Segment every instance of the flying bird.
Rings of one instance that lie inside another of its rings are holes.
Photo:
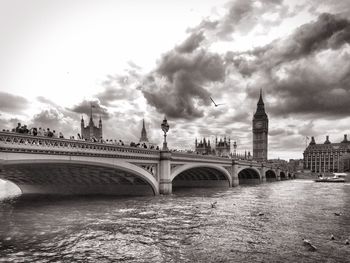
[[[216,104],[212,98],[211,96],[210,98],[213,103],[215,107],[217,107],[221,105],[225,105],[223,103],[217,104]]]

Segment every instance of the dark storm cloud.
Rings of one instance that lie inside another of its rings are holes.
[[[289,112],[298,113],[306,113],[322,115],[343,116],[349,116],[350,112],[350,87],[348,82],[350,74],[350,64],[349,62],[343,66],[347,67],[343,76],[335,76],[334,79],[328,78],[333,76],[323,76],[304,66],[300,66],[293,69],[289,74],[288,79],[276,82],[277,89],[283,89],[286,97],[285,103],[279,105],[275,105],[271,110],[275,113],[281,113],[281,114]]]
[[[249,76],[253,80],[247,89],[248,99],[256,100],[256,91],[260,88],[266,90],[267,96],[273,99],[268,108],[269,112],[277,116],[293,114],[304,114],[330,116],[347,116],[350,112],[350,88],[348,84],[350,80],[350,65],[349,54],[341,51],[347,48],[350,41],[350,21],[337,15],[327,14],[321,14],[316,21],[305,24],[298,28],[287,38],[275,41],[264,47],[258,48],[248,54],[254,58],[246,59],[247,53],[237,58],[237,54],[231,53],[236,57],[230,61],[242,75]],[[331,52],[333,55],[326,55]]]
[[[226,4],[227,12],[222,18],[212,21],[206,18],[196,27],[188,30],[192,32],[204,31],[210,42],[217,39],[224,40],[232,40],[232,34],[237,31],[243,34],[245,34],[252,30],[257,24],[263,24],[266,29],[279,24],[286,17],[292,15],[290,14],[287,6],[283,4],[283,0],[270,0],[258,1],[250,0],[242,1],[236,0],[238,1],[231,1]],[[263,14],[266,13],[277,14],[277,15],[274,21],[264,19]]]
[[[142,90],[144,96],[149,104],[153,106],[160,112],[172,118],[176,118],[195,119],[203,116],[203,111],[198,106],[210,104],[210,93],[205,87],[215,82],[220,82],[224,80],[225,76],[225,67],[222,58],[217,54],[202,49],[189,53],[180,53],[175,50],[170,51],[163,56],[155,71],[145,78],[143,83]]]
[[[191,53],[200,46],[200,45],[205,38],[203,32],[194,32],[180,45],[174,48],[180,53]]]
[[[106,108],[100,104],[99,100],[83,100],[83,101],[76,105],[71,108],[70,110],[76,113],[83,114],[90,116],[91,109],[91,105],[93,105],[92,112],[93,110],[93,114],[101,115],[102,117],[106,119],[109,118],[109,114],[107,108]]]
[[[332,49],[338,49],[343,45],[350,42],[350,24],[349,20],[345,19],[338,15],[324,13],[319,16],[317,20],[303,25],[295,30],[291,35],[284,39],[279,39],[274,41],[266,46],[257,48],[252,51],[241,53],[228,52],[226,55],[226,61],[232,63],[240,71],[242,75],[247,75],[249,76],[256,71],[263,70],[269,70],[282,64],[294,61],[316,53],[323,50]],[[249,60],[245,58],[249,55]]]
[[[27,99],[23,97],[0,91],[0,111],[11,113],[16,113],[20,112],[24,110],[28,107],[29,103]]]

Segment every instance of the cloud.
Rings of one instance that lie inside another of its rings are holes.
[[[196,32],[203,31],[210,42],[221,40],[228,41],[233,40],[233,33],[247,34],[260,24],[264,25],[265,30],[268,30],[270,27],[279,25],[286,17],[294,15],[294,12],[289,12],[288,6],[283,4],[283,0],[269,0],[259,1],[249,0],[241,1],[237,0],[228,2],[226,5],[227,12],[221,17],[217,19],[211,20],[208,18],[203,19],[198,26],[189,29],[190,32]],[[267,14],[270,16],[263,16]]]
[[[82,101],[68,110],[71,110],[73,112],[83,114],[90,116],[91,110],[91,105],[93,105],[93,109],[92,110],[93,114],[97,114],[102,116],[106,119],[109,118],[109,113],[106,107],[102,106],[99,100],[97,99],[93,99],[89,100],[85,99]]]
[[[74,135],[80,131],[80,123],[78,118],[72,118],[64,114],[61,110],[62,108],[47,107],[38,113],[34,115],[28,126],[29,128],[34,127],[41,128],[45,129],[50,128],[50,130],[55,130],[57,135],[61,131],[67,139],[69,136]]]
[[[106,79],[102,83],[102,87],[105,89],[94,96],[100,101],[101,105],[106,106],[111,106],[118,107],[120,101],[124,100],[128,100],[131,102],[138,99],[142,95],[138,88],[143,75],[142,76],[141,68],[133,62],[129,60],[128,64],[129,68],[125,69],[125,74],[120,74],[108,75]]]
[[[256,48],[251,51],[239,53],[229,52],[226,55],[226,61],[232,63],[244,75],[250,76],[253,73],[260,70],[270,70],[281,65],[282,64],[292,62],[294,61],[327,49],[339,49],[346,43],[350,43],[350,21],[341,16],[327,13],[324,13],[319,16],[317,20],[303,25],[296,29],[292,34],[285,38],[276,40],[265,46]]]
[[[225,77],[225,67],[223,59],[217,54],[202,50],[196,50],[191,53],[180,53],[175,50],[170,51],[163,56],[154,72],[150,73],[144,80],[141,88],[142,92],[148,103],[156,108],[159,112],[164,114],[171,118],[195,119],[203,116],[204,114],[200,107],[204,105],[210,105],[210,93],[207,87],[216,82],[222,82]]]
[[[349,115],[350,111],[348,106],[350,102],[350,88],[348,84],[350,79],[349,45],[350,41],[350,21],[338,15],[322,13],[316,20],[301,26],[284,39],[278,39],[263,47],[257,48],[249,52],[236,53],[230,52],[224,58],[246,78],[250,76],[246,91],[248,100],[254,101],[256,97],[256,91],[262,87],[267,95],[268,111],[275,116],[285,116],[293,114],[315,116],[333,116],[344,117]]]
[[[198,48],[205,38],[203,32],[201,31],[199,32],[195,32],[190,35],[181,45],[175,47],[175,50],[180,53],[191,53],[196,49]]]
[[[0,91],[0,111],[6,112],[9,113],[19,113],[23,111],[29,107],[29,103],[27,99],[23,97]]]

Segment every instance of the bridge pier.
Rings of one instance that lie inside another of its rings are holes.
[[[278,169],[275,171],[277,172],[276,177],[277,181],[280,181],[281,179],[280,173],[281,171],[282,170]]]
[[[265,168],[263,164],[259,170],[260,174],[260,180],[262,183],[266,182],[266,170],[267,172],[266,166]]]
[[[160,163],[159,186],[159,190],[160,194],[162,194],[167,195],[172,194],[172,189],[171,170],[171,152],[167,151],[161,151],[160,154]]]
[[[5,160],[1,159],[0,160],[0,172],[1,172],[3,168],[3,164]]]
[[[238,169],[238,165],[234,163],[234,160],[233,162],[230,173],[232,177],[232,187],[235,187],[239,185]]]

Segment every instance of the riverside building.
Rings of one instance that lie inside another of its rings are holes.
[[[321,144],[316,143],[313,136],[310,143],[304,152],[304,169],[307,169],[315,173],[340,172],[349,172],[350,166],[350,142],[347,138],[347,135],[344,135],[343,141],[336,143],[331,143],[327,135],[325,142]]]

